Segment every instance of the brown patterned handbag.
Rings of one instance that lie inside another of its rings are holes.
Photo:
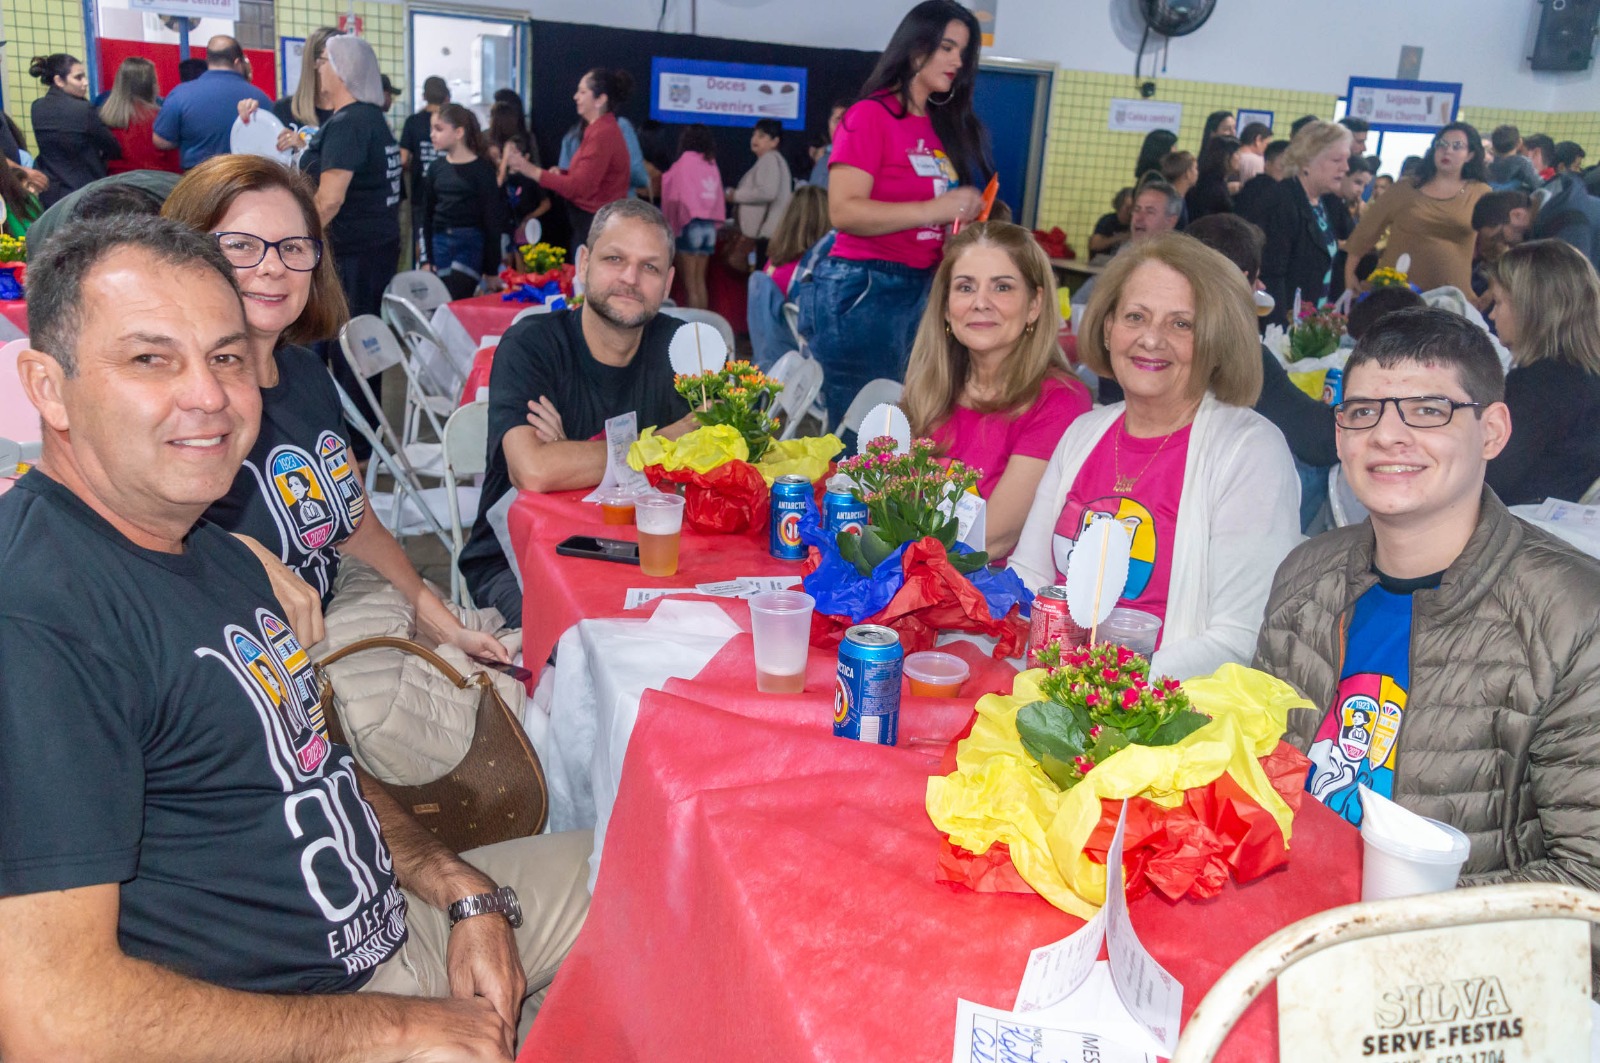
[[[383,648],[399,650],[424,659],[461,691],[475,686],[479,693],[472,743],[463,759],[439,778],[418,786],[399,785],[380,780],[386,791],[422,825],[456,853],[542,832],[548,817],[548,791],[542,766],[523,729],[486,674],[478,671],[466,678],[429,649],[413,641],[395,637],[376,637],[359,640],[332,653],[321,661],[321,707],[331,740],[349,746],[337,713],[334,686],[322,667],[361,651]]]

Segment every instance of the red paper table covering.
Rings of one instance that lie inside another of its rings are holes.
[[[524,582],[524,659],[532,669],[546,660],[563,632],[579,620],[596,617],[648,615],[624,610],[626,590],[635,587],[692,588],[697,584],[755,575],[801,575],[801,563],[771,558],[765,532],[736,535],[705,535],[685,528],[680,544],[679,571],[671,577],[646,577],[637,566],[557,555],[554,547],[571,534],[637,541],[636,526],[603,524],[599,505],[581,502],[587,490],[545,494],[522,492],[508,513],[508,527]]]
[[[466,405],[477,400],[480,390],[487,389],[491,376],[493,360],[497,345],[493,346],[481,345],[475,354],[463,387],[458,405]]]
[[[27,314],[27,305],[25,300],[0,300],[0,313],[24,335],[28,335],[29,328]]]
[[[509,329],[517,314],[534,304],[503,300],[501,294],[487,294],[449,302],[448,308],[475,343],[481,346],[485,336],[502,335]]]
[[[519,1061],[830,1060],[944,1060],[951,1054],[957,996],[1000,1008],[1012,1005],[1030,949],[1057,940],[1082,924],[1036,896],[960,890],[934,881],[931,864],[940,837],[923,810],[926,780],[956,728],[925,736],[931,745],[888,749],[835,739],[821,723],[773,721],[774,702],[717,697],[723,709],[674,693],[647,691],[631,741],[589,919],[555,981]],[[1185,1017],[1225,969],[1251,946],[1290,922],[1359,897],[1359,834],[1315,801],[1306,802],[1296,822],[1293,859],[1286,867],[1242,887],[1228,882],[1215,900],[1172,904],[1151,893],[1130,906],[1135,925],[1152,954],[1185,984]],[[1269,992],[1249,1010],[1220,1058],[1255,1063],[1276,1058],[1275,998]],[[914,730],[924,729],[917,707],[908,706]],[[672,686],[702,694],[698,681]]]

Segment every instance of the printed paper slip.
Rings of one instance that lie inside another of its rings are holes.
[[[953,1063],[994,1063],[998,1061],[1027,1060],[1036,1063],[1154,1063],[1154,1057],[1113,1042],[1099,1034],[1084,1032],[1060,1024],[1041,1011],[1022,1016],[959,999]]]
[[[633,411],[608,419],[605,423],[607,462],[603,478],[599,486],[584,498],[584,502],[598,502],[602,496],[614,490],[619,490],[627,494],[643,494],[651,490],[648,480],[643,473],[633,469],[627,463],[627,455],[632,444],[638,440],[637,415]]]
[[[1151,957],[1138,940],[1128,916],[1121,860],[1125,822],[1125,806],[1107,856],[1107,903],[1083,928],[1058,942],[1037,949],[1031,954],[1015,1004],[1016,1013],[1071,1029],[1087,1031],[1144,1052],[1169,1056],[1176,1045],[1183,987]],[[1096,963],[1102,940],[1107,944],[1109,960]]]
[[[626,592],[624,608],[629,609],[637,608],[658,598],[673,595],[689,595],[700,593],[694,588],[629,588]]]

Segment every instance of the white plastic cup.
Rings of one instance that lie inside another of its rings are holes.
[[[1467,836],[1451,825],[1425,817],[1419,817],[1446,834],[1453,843],[1449,849],[1432,849],[1419,847],[1372,829],[1369,820],[1365,818],[1361,833],[1364,845],[1361,900],[1369,901],[1448,891],[1455,887],[1471,846]]]
[[[769,693],[801,693],[804,687],[811,623],[815,600],[810,594],[789,590],[762,592],[749,600],[758,690]]]
[[[679,559],[679,544],[685,501],[682,496],[658,493],[638,496],[634,502],[635,521],[638,530],[641,572],[646,575],[658,577],[672,576],[677,572]]]
[[[1113,609],[1105,621],[1099,625],[1097,637],[1102,641],[1118,645],[1148,658],[1154,653],[1158,634],[1162,625],[1161,619],[1153,614],[1141,610],[1119,607]]]

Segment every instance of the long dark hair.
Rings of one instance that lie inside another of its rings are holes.
[[[1466,136],[1470,147],[1470,157],[1463,165],[1461,172],[1463,180],[1487,181],[1485,154],[1481,137],[1473,125],[1458,120],[1442,127],[1436,134],[1412,179],[1418,188],[1432,180],[1438,173],[1435,157],[1438,141],[1449,132],[1456,131]]]
[[[906,115],[910,102],[910,87],[920,63],[937,53],[949,22],[959,21],[967,28],[969,36],[958,75],[944,102],[929,98],[928,117],[962,183],[981,184],[993,171],[987,132],[973,110],[972,101],[978,68],[982,32],[972,11],[953,0],[923,0],[904,16],[859,94],[859,99],[893,96],[899,103],[899,117]]]
[[[690,152],[695,152],[701,155],[709,162],[716,164],[715,140],[709,128],[701,123],[695,123],[684,128],[680,134],[678,142],[678,157]]]
[[[524,156],[535,165],[540,164],[536,146],[521,108],[508,101],[501,100],[495,102],[490,109],[486,133],[488,142],[500,150],[508,143],[513,143]]]
[[[607,97],[606,112],[615,114],[627,101],[631,95],[634,82],[632,75],[624,69],[610,69],[597,67],[588,71],[584,76],[588,83],[591,92],[597,96],[603,95]]]
[[[1152,171],[1160,171],[1161,160],[1172,150],[1178,139],[1174,132],[1163,129],[1149,131],[1141,147],[1135,169],[1135,184],[1141,182]]]
[[[1229,159],[1240,149],[1240,140],[1231,136],[1214,136],[1205,141],[1198,158],[1198,181],[1203,182],[1210,180],[1226,180]]]
[[[37,56],[32,59],[28,71],[29,75],[38,79],[47,87],[54,87],[55,78],[66,78],[74,66],[79,65],[80,59],[68,53],[53,53],[47,56]]]
[[[1210,140],[1225,119],[1232,117],[1233,113],[1227,110],[1219,110],[1209,114],[1204,124],[1201,140],[1202,153],[1204,147]]]
[[[475,114],[467,107],[454,103],[448,103],[441,106],[436,116],[447,124],[463,131],[466,145],[469,151],[481,158],[488,154],[488,142],[483,133]]]
[[[16,217],[24,228],[37,218],[37,205],[29,191],[14,168],[0,161],[0,197],[4,202],[9,215]]]

